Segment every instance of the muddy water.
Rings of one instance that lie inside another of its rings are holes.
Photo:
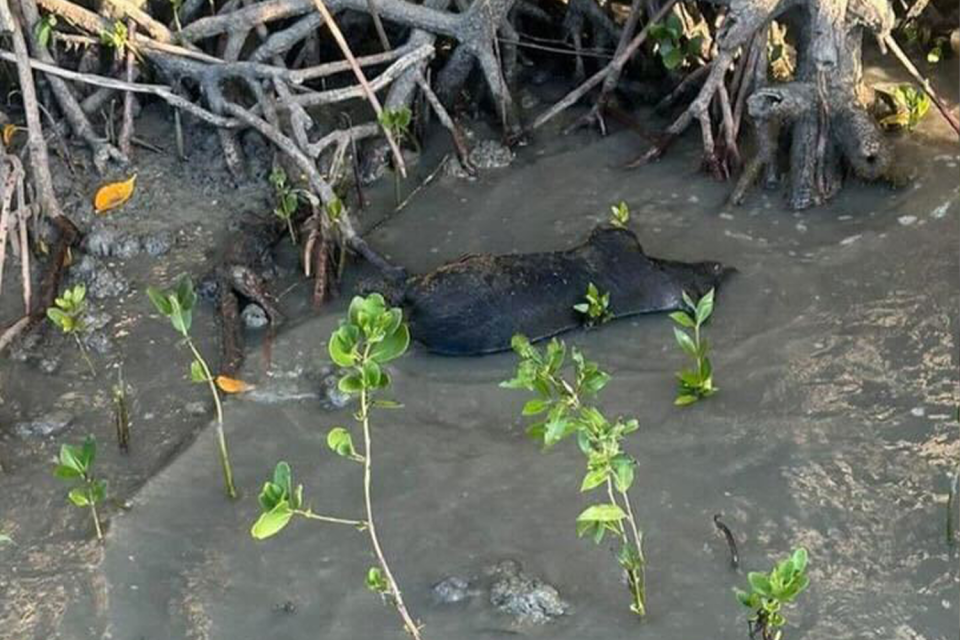
[[[721,512],[739,540],[743,571],[764,569],[798,544],[810,549],[812,587],[788,614],[791,638],[953,639],[958,631],[957,557],[943,538],[947,476],[960,457],[956,422],[960,281],[957,148],[932,116],[917,137],[900,141],[898,158],[917,172],[915,184],[902,190],[853,185],[828,206],[803,214],[784,211],[778,194],[755,193],[741,209],[723,204],[729,185],[714,184],[696,171],[696,141],[684,141],[663,162],[631,174],[616,168],[639,148],[632,134],[571,136],[523,148],[510,171],[487,173],[475,184],[444,179],[372,235],[370,241],[413,271],[426,270],[465,253],[549,250],[578,243],[619,199],[631,204],[632,226],[651,255],[681,259],[720,259],[740,272],[722,291],[709,330],[720,394],[688,410],[673,408],[673,372],[684,364],[664,315],[619,321],[593,332],[565,336],[614,376],[601,399],[606,414],[636,416],[643,426],[627,445],[640,464],[632,499],[646,536],[650,616],[642,625],[634,619],[610,549],[575,538],[574,519],[589,501],[578,492],[583,462],[572,442],[544,456],[525,438],[519,417],[523,396],[497,387],[516,364],[512,355],[447,360],[416,349],[393,366],[394,394],[406,408],[375,416],[375,496],[385,550],[427,639],[476,639],[515,636],[573,639],[641,637],[668,640],[746,637],[745,616],[731,593],[746,577],[729,569],[726,545],[713,529],[712,515]],[[363,534],[299,520],[273,540],[257,544],[247,533],[257,511],[255,495],[277,459],[289,460],[315,511],[360,518],[360,469],[329,454],[324,435],[333,426],[352,424],[350,411],[324,412],[306,375],[327,363],[325,340],[345,309],[343,300],[277,337],[269,364],[256,349],[244,374],[262,393],[227,402],[228,436],[243,500],[231,504],[222,497],[211,430],[143,488],[127,514],[114,517],[101,568],[105,584],[98,615],[111,638],[290,639],[402,638],[395,614],[364,588],[363,574],[372,561]],[[451,574],[480,582],[485,566],[510,557],[556,588],[571,607],[568,614],[544,626],[524,626],[493,610],[482,594],[451,606],[434,602],[430,586]],[[292,387],[307,397],[267,404],[271,391]],[[83,626],[62,626],[59,638],[92,638]],[[67,614],[90,618],[73,606]]]

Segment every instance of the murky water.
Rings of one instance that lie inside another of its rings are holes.
[[[643,426],[627,445],[640,464],[632,498],[646,536],[650,615],[643,624],[635,620],[611,550],[576,538],[574,520],[590,498],[579,493],[583,459],[571,442],[544,456],[523,434],[522,395],[497,388],[516,365],[511,353],[469,360],[434,357],[416,348],[393,366],[394,394],[406,408],[375,415],[375,497],[385,549],[409,605],[431,640],[497,638],[516,635],[560,639],[625,638],[744,638],[747,624],[731,590],[745,584],[745,571],[765,569],[798,544],[810,549],[812,587],[788,613],[790,638],[938,639],[958,637],[957,557],[944,540],[946,480],[960,457],[956,422],[960,281],[957,148],[932,121],[918,136],[900,142],[899,161],[917,168],[917,183],[901,191],[854,185],[828,206],[803,214],[784,211],[778,194],[755,193],[742,209],[723,204],[728,187],[697,173],[695,140],[683,141],[663,163],[629,174],[616,168],[639,148],[628,132],[601,139],[587,132],[521,150],[515,167],[469,184],[444,179],[370,237],[372,242],[413,271],[426,270],[465,253],[549,250],[578,243],[619,199],[631,204],[632,226],[651,255],[681,259],[719,259],[741,271],[722,291],[709,331],[720,394],[690,409],[675,409],[673,372],[684,364],[664,315],[613,322],[601,330],[564,336],[614,375],[600,402],[607,414],[636,416]],[[137,494],[131,512],[114,518],[102,568],[106,583],[100,609],[112,639],[402,638],[398,620],[362,583],[371,558],[365,537],[351,530],[298,520],[275,539],[257,544],[247,533],[257,511],[255,495],[278,459],[289,460],[314,510],[349,517],[361,516],[361,470],[328,452],[324,435],[333,426],[353,424],[350,411],[324,412],[315,397],[269,405],[251,397],[227,402],[227,429],[243,499],[231,504],[222,497],[211,430]],[[486,566],[505,558],[519,559],[527,572],[557,586],[571,613],[543,626],[518,626],[480,596],[452,605],[434,603],[430,586],[449,575],[477,578]],[[325,341],[344,309],[344,299],[276,338],[270,364],[253,352],[244,377],[264,390],[307,382],[283,377],[327,364]],[[743,574],[729,569],[726,545],[713,528],[714,513],[722,513],[739,540]],[[87,638],[82,628],[64,628],[61,638]]]

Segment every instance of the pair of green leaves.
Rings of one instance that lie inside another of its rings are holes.
[[[677,375],[679,382],[679,392],[674,404],[681,406],[692,404],[703,398],[713,395],[718,389],[713,385],[712,364],[708,356],[709,342],[701,336],[701,329],[711,316],[714,308],[715,290],[711,290],[695,303],[686,292],[683,292],[683,299],[686,309],[671,313],[670,318],[679,326],[673,328],[675,338],[682,351],[692,358],[696,365],[694,369],[683,369]],[[693,329],[692,335],[682,329]]]
[[[373,390],[388,387],[391,379],[382,368],[383,365],[401,356],[409,346],[410,338],[409,330],[402,317],[402,311],[398,308],[389,308],[381,294],[375,293],[366,297],[358,296],[353,299],[349,307],[348,318],[332,335],[328,347],[331,358],[338,366],[353,369],[340,379],[339,386],[344,393],[357,394],[364,389]]]
[[[261,514],[251,529],[251,535],[258,540],[266,539],[280,532],[289,522],[297,510],[301,509],[303,489],[302,485],[297,485],[295,489],[292,480],[292,471],[288,463],[281,461],[276,464],[272,479],[265,483],[258,497],[258,501],[261,508]]]
[[[609,221],[612,226],[619,228],[626,228],[630,218],[630,212],[626,203],[622,201],[616,205],[611,206],[611,216]]]
[[[175,330],[185,337],[188,336],[192,323],[192,312],[197,299],[190,276],[183,275],[175,287],[163,290],[151,286],[147,288],[147,294],[157,310],[169,319]]]
[[[612,314],[609,308],[610,302],[610,296],[609,292],[601,293],[595,285],[591,282],[588,286],[584,302],[573,305],[574,310],[584,316],[584,321],[587,326],[593,326],[606,323],[612,318]]]
[[[753,611],[755,615],[750,619],[766,627],[775,628],[785,626],[786,620],[780,611],[783,605],[791,602],[809,586],[809,579],[806,573],[809,553],[802,547],[795,550],[791,556],[780,562],[768,573],[752,572],[748,573],[749,592],[737,590],[736,595],[739,602]]]
[[[274,210],[274,214],[282,220],[286,221],[291,219],[293,215],[297,210],[299,205],[299,199],[296,191],[287,185],[287,177],[285,172],[281,167],[277,166],[271,172],[269,180],[275,191],[277,198],[278,205]]]
[[[102,502],[106,494],[106,482],[93,478],[92,467],[96,457],[96,443],[93,436],[87,436],[82,445],[62,444],[60,451],[57,465],[54,470],[54,476],[64,480],[79,480],[84,483],[75,487],[68,493],[68,498],[75,506],[84,507]]]
[[[411,110],[407,107],[402,107],[397,109],[393,109],[387,108],[382,110],[378,120],[382,127],[390,132],[395,138],[402,138],[407,135],[412,118]]]
[[[82,333],[85,328],[83,318],[86,308],[86,290],[84,284],[78,284],[73,287],[64,291],[63,295],[55,298],[54,305],[46,310],[47,317],[65,333]]]
[[[47,47],[51,39],[53,33],[53,29],[57,24],[57,17],[53,14],[44,14],[34,27],[34,35],[39,46],[43,48]]]
[[[685,63],[689,57],[693,57],[701,54],[703,45],[703,37],[698,35],[692,38],[686,36],[682,22],[676,14],[672,12],[665,21],[652,25],[650,29],[650,37],[657,45],[657,49],[664,65],[669,71],[679,67]]]

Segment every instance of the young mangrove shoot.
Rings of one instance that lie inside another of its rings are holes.
[[[613,316],[609,308],[610,300],[610,296],[609,292],[601,293],[593,283],[588,283],[588,286],[584,301],[573,306],[574,310],[583,316],[583,321],[586,327],[594,327],[608,322]]]
[[[78,284],[64,292],[62,296],[54,298],[54,306],[47,308],[46,313],[48,319],[52,322],[66,335],[71,335],[74,339],[80,353],[90,370],[91,374],[96,375],[96,371],[82,340],[82,335],[88,330],[85,323],[86,305],[86,290],[84,284]]]
[[[408,107],[401,107],[396,109],[384,108],[379,117],[379,121],[381,125],[385,130],[389,131],[399,146],[405,140],[409,138],[409,129],[412,118],[412,113]],[[400,205],[399,171],[395,167],[394,174],[394,187],[396,206]]]
[[[366,585],[394,605],[407,632],[416,640],[420,640],[420,628],[408,611],[402,597],[401,590],[390,569],[379,540],[374,515],[372,493],[373,450],[370,418],[373,408],[398,408],[398,403],[374,397],[390,386],[390,378],[383,366],[404,354],[409,344],[410,334],[399,308],[389,308],[381,295],[376,293],[366,297],[355,297],[350,305],[347,318],[331,336],[328,350],[333,361],[346,371],[339,381],[340,390],[358,398],[359,407],[355,416],[361,430],[363,443],[362,450],[356,450],[350,430],[338,426],[328,433],[327,444],[334,453],[363,467],[363,499],[366,515],[364,520],[348,519],[319,515],[303,505],[302,486],[293,487],[289,465],[284,462],[277,463],[272,481],[266,482],[260,495],[261,514],[250,530],[254,539],[265,539],[278,533],[295,516],[336,524],[349,525],[367,533],[378,563],[366,573]]]
[[[617,558],[626,575],[631,597],[630,610],[642,617],[646,614],[645,560],[643,553],[643,536],[634,516],[628,493],[633,483],[636,461],[621,448],[625,436],[638,430],[638,421],[619,419],[611,422],[596,407],[586,404],[609,382],[610,376],[599,369],[597,363],[587,361],[577,349],[572,349],[573,375],[570,380],[562,375],[566,357],[566,345],[554,338],[543,352],[532,346],[526,336],[516,335],[511,343],[520,360],[515,378],[501,383],[500,387],[532,391],[536,396],[527,401],[522,411],[523,416],[544,416],[528,428],[527,433],[548,449],[568,436],[575,435],[580,449],[586,458],[587,469],[581,485],[581,492],[598,490],[604,491],[607,499],[589,506],[577,518],[576,526],[578,537],[589,535],[598,545],[608,533],[616,538],[620,546]]]
[[[59,461],[54,471],[55,476],[64,480],[74,482],[76,486],[70,490],[67,497],[70,502],[80,508],[88,507],[95,526],[96,538],[101,541],[103,536],[96,505],[103,502],[106,496],[106,481],[98,479],[94,476],[92,467],[96,456],[96,443],[93,436],[88,436],[81,446],[62,444],[59,456]]]
[[[273,169],[268,179],[274,188],[277,201],[277,205],[274,209],[274,215],[285,223],[293,245],[297,246],[297,239],[293,223],[293,217],[299,207],[299,197],[297,191],[288,185],[286,172],[279,165]]]
[[[628,205],[622,201],[616,205],[611,206],[611,216],[608,222],[613,226],[619,228],[626,228],[629,222],[630,216]]]
[[[173,327],[183,338],[183,342],[191,352],[193,359],[190,368],[190,377],[193,382],[207,385],[214,401],[216,412],[216,430],[219,452],[226,492],[230,498],[237,498],[237,493],[234,485],[232,470],[229,459],[224,430],[223,412],[219,392],[210,368],[190,337],[190,331],[192,323],[192,311],[197,299],[192,283],[188,276],[183,276],[175,288],[162,290],[152,287],[147,287],[147,294],[158,311],[169,319]]]
[[[758,636],[762,640],[782,640],[786,619],[782,613],[783,605],[791,603],[808,587],[809,581],[805,571],[808,559],[807,550],[799,547],[786,559],[777,564],[769,573],[757,572],[749,572],[748,577],[750,591],[736,590],[736,596],[740,603],[752,611],[748,622],[749,636],[752,640]]]
[[[707,355],[709,350],[709,343],[702,335],[702,327],[711,316],[714,305],[714,289],[712,289],[696,303],[684,292],[683,299],[687,309],[671,313],[670,318],[680,327],[674,327],[674,335],[681,349],[695,361],[695,369],[682,369],[677,375],[680,389],[674,403],[679,406],[690,405],[717,392],[718,388],[713,385],[713,371],[711,362]],[[681,328],[692,329],[692,335],[686,332]]]

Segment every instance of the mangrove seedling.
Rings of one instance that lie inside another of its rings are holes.
[[[605,293],[601,293],[593,283],[589,283],[584,302],[574,305],[574,309],[583,316],[585,326],[591,327],[603,324],[609,321],[613,316],[609,308],[610,298],[609,292]]]
[[[932,103],[930,97],[922,90],[909,83],[905,83],[889,87],[876,87],[877,93],[893,112],[879,120],[880,125],[887,128],[913,130],[929,110]]]
[[[358,399],[359,406],[355,417],[361,428],[363,445],[358,452],[349,429],[337,427],[328,432],[327,445],[338,456],[363,466],[363,500],[367,517],[363,521],[319,515],[303,507],[302,486],[293,487],[289,465],[283,462],[277,464],[272,481],[266,483],[260,495],[261,514],[250,530],[254,539],[264,539],[274,535],[284,528],[295,515],[336,524],[348,525],[367,532],[378,563],[366,573],[366,586],[393,604],[401,618],[405,629],[416,640],[420,639],[420,628],[409,613],[403,600],[400,588],[392,573],[382,550],[375,523],[371,488],[373,464],[372,440],[370,417],[373,408],[398,408],[397,403],[375,397],[390,386],[390,378],[383,366],[404,354],[409,344],[410,335],[400,309],[388,307],[380,293],[364,297],[356,296],[350,304],[347,318],[331,336],[328,346],[331,359],[345,371],[339,382],[340,390]]]
[[[631,611],[642,617],[646,612],[645,560],[643,553],[643,537],[634,516],[628,493],[633,483],[636,461],[621,448],[625,436],[638,430],[638,423],[635,419],[610,421],[596,408],[586,403],[609,382],[610,376],[599,369],[597,363],[588,361],[576,348],[572,349],[573,377],[567,380],[562,374],[566,358],[566,346],[561,340],[553,339],[542,352],[532,345],[526,337],[517,334],[511,342],[520,359],[515,377],[500,384],[502,388],[531,390],[536,396],[526,402],[522,411],[523,416],[547,416],[537,420],[526,432],[547,450],[568,436],[575,435],[580,449],[586,458],[586,473],[581,484],[581,493],[598,489],[605,491],[606,499],[589,506],[577,516],[576,527],[578,537],[589,536],[599,545],[608,533],[616,538],[620,546],[617,558],[626,575],[631,597]]]
[[[703,47],[703,37],[698,35],[691,38],[685,32],[682,21],[676,13],[671,13],[664,22],[653,24],[650,29],[650,36],[655,45],[664,66],[667,70],[672,70],[682,66],[686,63],[700,55]]]
[[[127,453],[129,449],[130,431],[130,421],[128,404],[127,399],[127,388],[124,382],[121,368],[118,369],[118,379],[112,390],[115,429],[119,448],[123,453]]]
[[[297,240],[293,224],[293,217],[299,207],[299,198],[296,190],[288,185],[286,172],[278,166],[273,169],[269,177],[270,182],[274,188],[277,201],[277,205],[274,209],[274,215],[284,222],[287,227],[292,243],[296,246]]]
[[[81,336],[88,330],[85,323],[86,305],[86,290],[84,284],[78,284],[64,292],[62,296],[55,298],[54,305],[46,310],[46,314],[49,320],[59,327],[62,332],[73,337],[82,356],[92,374],[96,376],[96,371],[84,345]]]
[[[625,202],[622,201],[616,205],[611,206],[611,216],[609,222],[612,226],[619,228],[626,228],[630,218],[630,212],[628,206]]]
[[[747,575],[750,591],[736,590],[736,597],[741,604],[752,611],[747,623],[751,640],[759,635],[762,640],[782,640],[783,630],[787,622],[782,612],[783,606],[791,603],[809,586],[809,579],[806,574],[808,555],[804,548],[798,548],[786,559],[777,564],[769,573],[751,572]]]
[[[384,129],[389,131],[399,145],[409,137],[409,129],[412,118],[412,113],[408,107],[403,107],[396,109],[383,109],[379,117],[379,122]],[[400,201],[399,173],[395,168],[394,173],[394,187],[396,203],[399,207]]]
[[[214,401],[216,412],[216,431],[220,458],[226,491],[229,497],[236,498],[237,494],[234,484],[224,431],[222,404],[215,380],[207,363],[195,345],[190,336],[192,321],[192,311],[197,299],[189,276],[182,276],[176,287],[164,291],[151,286],[147,288],[147,294],[158,311],[170,320],[173,327],[183,338],[183,342],[189,349],[193,357],[190,367],[190,378],[195,383],[207,385]]]
[[[87,436],[83,444],[79,446],[65,444],[61,446],[58,463],[54,471],[56,477],[77,483],[69,492],[67,497],[71,503],[80,508],[88,507],[95,526],[97,539],[102,541],[102,531],[96,505],[104,501],[106,494],[106,481],[98,479],[94,476],[92,467],[96,456],[96,443],[93,436]]]
[[[701,334],[702,327],[711,316],[714,304],[714,289],[712,289],[696,303],[683,291],[683,299],[686,309],[671,313],[670,318],[680,327],[674,327],[674,334],[677,342],[683,351],[693,359],[696,365],[695,369],[683,369],[677,375],[679,382],[679,391],[674,403],[679,406],[689,405],[714,394],[719,389],[713,385],[711,361],[707,355],[709,350],[709,343]],[[693,329],[692,335],[686,332],[682,328]]]
[[[43,48],[47,47],[53,34],[54,28],[57,24],[57,17],[53,14],[44,14],[38,21],[34,28],[34,35],[39,46]]]

